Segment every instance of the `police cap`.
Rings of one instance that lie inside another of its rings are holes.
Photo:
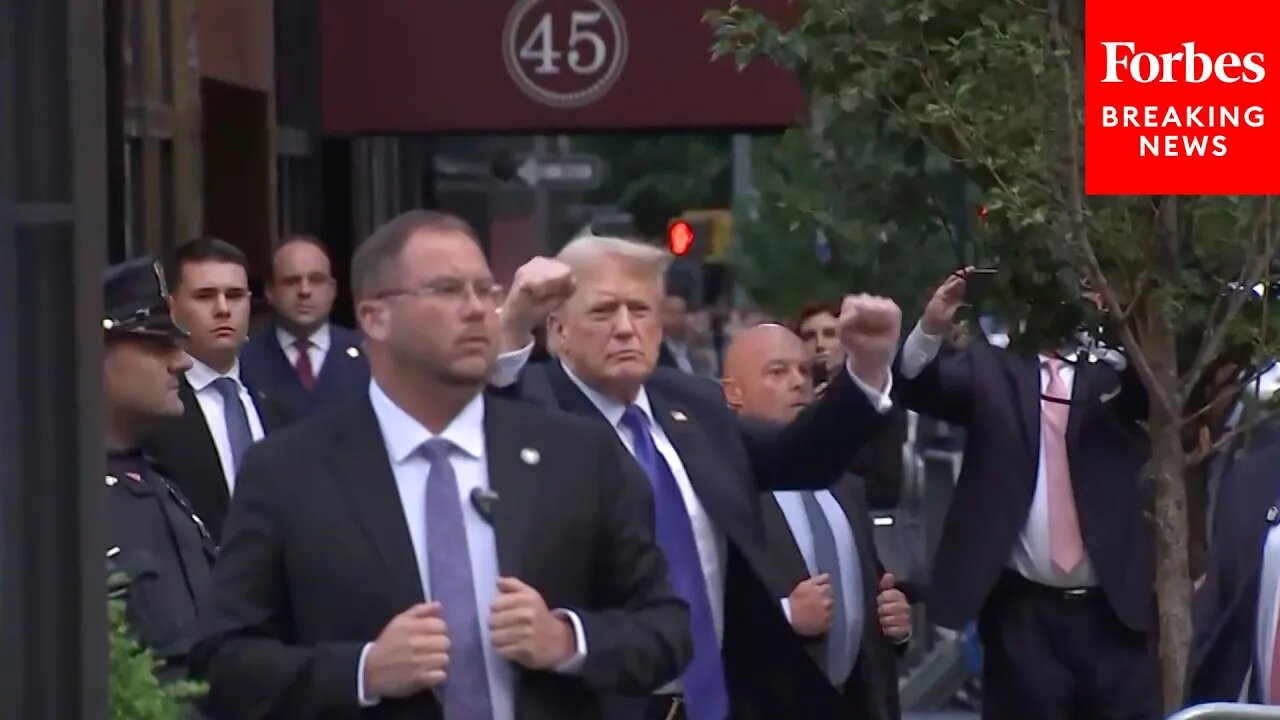
[[[189,334],[177,325],[171,316],[167,297],[168,290],[161,265],[152,258],[145,257],[110,266],[103,274],[104,314],[102,326],[108,334],[126,334],[175,339],[184,339]]]

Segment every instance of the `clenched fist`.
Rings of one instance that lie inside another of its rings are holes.
[[[546,670],[556,667],[573,656],[576,649],[576,637],[569,621],[552,613],[538,591],[517,579],[505,577],[498,580],[499,595],[492,604],[489,621],[492,644],[504,659],[534,670]]]
[[[522,348],[531,341],[533,330],[544,322],[547,316],[564,302],[574,292],[574,280],[569,267],[558,260],[544,257],[534,257],[519,268],[514,275],[512,286],[501,308],[502,337],[501,352],[510,352]]]
[[[366,695],[372,698],[402,698],[445,682],[450,646],[446,625],[440,615],[440,604],[433,602],[417,604],[392,619],[383,630],[366,656],[364,672],[364,686]]]
[[[896,353],[901,331],[901,309],[892,299],[876,296],[861,294],[844,297],[839,322],[841,342],[847,352],[854,374],[872,387],[883,390],[887,387],[891,363]]]
[[[892,574],[886,573],[881,577],[877,599],[878,613],[882,632],[885,636],[896,642],[903,642],[908,638],[911,632],[911,610],[910,605],[902,591],[895,587],[896,580]]]
[[[821,574],[806,579],[796,586],[789,597],[790,617],[792,626],[796,633],[808,637],[817,637],[829,632],[833,619],[833,592],[828,574]]]

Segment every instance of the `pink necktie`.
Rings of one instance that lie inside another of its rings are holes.
[[[1046,400],[1042,404],[1041,415],[1048,503],[1051,563],[1064,574],[1072,571],[1084,560],[1084,550],[1070,474],[1066,437],[1070,405]],[[1056,359],[1049,359],[1044,362],[1049,372],[1046,396],[1067,401],[1071,399],[1059,374],[1063,361]]]

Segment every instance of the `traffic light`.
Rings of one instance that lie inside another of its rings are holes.
[[[697,239],[694,230],[690,224],[682,220],[677,220],[669,224],[667,235],[668,248],[674,256],[684,256],[692,250]]]

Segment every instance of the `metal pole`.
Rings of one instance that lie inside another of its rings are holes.
[[[0,546],[4,576],[0,583],[0,717],[98,720],[107,717],[106,595],[102,517],[104,460],[101,425],[101,276],[108,241],[103,4],[86,0],[0,0],[0,416],[0,463]]]
[[[533,189],[533,223],[537,246],[543,253],[550,254],[554,251],[551,245],[550,229],[551,201],[550,193],[545,184],[538,182]],[[535,136],[533,143],[533,154],[538,161],[542,161],[550,157],[551,141],[547,136]]]
[[[1231,703],[1213,703],[1190,707],[1170,716],[1169,720],[1280,720],[1280,707]]]

